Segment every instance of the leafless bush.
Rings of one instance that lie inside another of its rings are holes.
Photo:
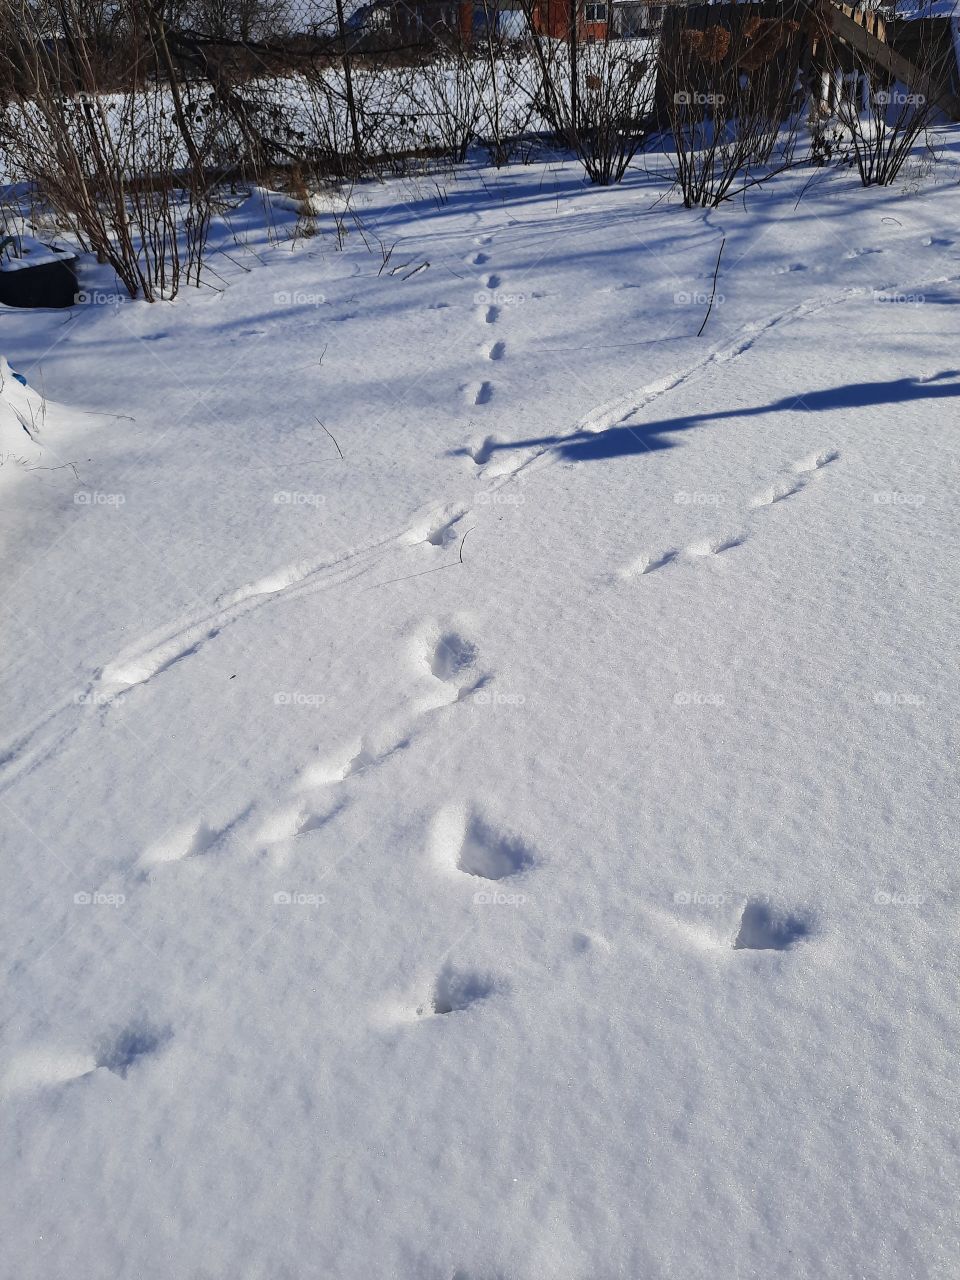
[[[792,163],[801,102],[796,53],[799,23],[783,20],[764,21],[748,14],[734,29],[716,24],[700,29],[681,26],[664,38],[660,58],[660,94],[673,145],[670,160],[686,207],[713,207]]]
[[[149,13],[126,7],[129,92],[103,95],[86,0],[58,0],[59,26],[38,25],[38,12],[25,0],[4,0],[0,7],[0,81],[16,87],[0,114],[0,140],[13,176],[30,181],[80,241],[112,266],[130,294],[151,300],[176,293],[183,279],[198,281],[209,221],[209,204],[198,128],[188,124],[186,103],[179,87],[163,84],[163,52],[149,27]]]
[[[248,43],[263,41],[283,34],[290,24],[291,8],[284,0],[165,0],[164,17],[168,24],[192,31],[214,40],[233,41]]]
[[[479,130],[480,140],[485,147],[492,163],[499,168],[510,160],[517,148],[519,139],[529,125],[533,108],[529,93],[518,92],[529,63],[527,52],[516,38],[506,38],[500,28],[501,9],[496,0],[481,0],[482,28],[477,35],[478,57],[471,63],[482,83]]]
[[[909,59],[886,47],[872,46],[873,56],[838,38],[836,31],[825,25],[822,29],[826,70],[824,77],[825,113],[833,124],[838,126],[852,153],[863,186],[891,184],[897,177],[914,146],[940,112],[953,110],[956,105],[949,88],[955,56],[949,27],[930,21],[910,24],[913,29]]]
[[[528,23],[530,48],[536,69],[536,109],[557,136],[576,154],[592,183],[605,186],[620,181],[651,130],[656,74],[654,43],[605,39],[585,41],[578,36],[581,19],[571,20],[563,42],[549,37],[540,30],[536,0],[522,0]]]
[[[456,163],[465,160],[470,142],[477,136],[487,84],[488,63],[470,46],[460,41],[447,47],[428,51],[407,74],[407,91],[414,109],[420,117],[425,139],[434,139]]]

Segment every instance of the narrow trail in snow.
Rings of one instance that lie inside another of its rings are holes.
[[[195,654],[235,621],[270,604],[344,586],[366,574],[385,557],[420,541],[442,547],[451,542],[471,511],[459,507],[424,532],[422,518],[404,528],[338,557],[285,565],[221,597],[207,612],[182,617],[169,627],[143,638],[98,670],[84,687],[48,710],[0,752],[0,793],[61,748],[92,712],[107,716],[112,699],[146,682]],[[849,287],[828,298],[809,299],[744,327],[740,337],[713,350],[684,370],[657,380],[643,389],[598,406],[582,417],[572,432],[509,468],[494,470],[488,490],[491,495],[532,468],[552,462],[559,444],[623,425],[654,401],[680,388],[710,368],[742,357],[766,334],[784,324],[806,318],[870,292],[866,289]],[[470,456],[485,475],[500,444],[489,435],[481,445],[458,450]],[[473,257],[488,262],[493,236],[478,236],[475,243],[483,246]],[[483,301],[478,307],[486,323],[496,323],[500,309]],[[651,569],[675,557],[669,554]]]

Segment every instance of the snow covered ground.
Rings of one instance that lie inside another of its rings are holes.
[[[714,214],[685,211],[642,171],[620,189],[589,189],[573,164],[541,164],[365,188],[362,236],[286,239],[294,216],[254,195],[217,231],[216,287],[153,306],[108,300],[117,288],[95,264],[81,266],[89,302],[68,313],[4,312],[0,483],[4,617],[2,1125],[4,1274],[23,1280],[327,1280],[682,1280],[955,1277],[958,1237],[955,1047],[958,1039],[956,602],[960,556],[956,430],[960,377],[960,191],[951,179],[865,192],[845,173],[789,175]],[[723,236],[716,304],[699,339]]]

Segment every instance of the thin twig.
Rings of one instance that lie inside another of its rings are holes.
[[[477,526],[473,526],[464,533],[460,543],[459,554],[459,560],[460,564],[464,564],[463,557],[463,547],[467,536]]]
[[[697,335],[698,339],[701,336],[705,328],[713,307],[716,291],[716,287],[721,257],[725,243],[725,236],[722,240],[715,268],[711,295],[709,305],[705,316]]]
[[[817,176],[823,173],[823,169],[814,169],[814,171],[804,184],[798,196],[794,208],[795,212],[799,205],[806,192]]]
[[[453,567],[461,567],[458,563],[452,561],[432,568],[415,573],[373,584],[369,587],[362,589],[365,591],[409,580],[430,574]]]
[[[318,423],[335,445],[337,449],[341,459],[345,461],[344,455],[336,439],[321,420],[315,417],[315,421]]]
[[[78,483],[84,483],[79,476],[76,466],[72,463],[67,463],[56,466],[42,466],[40,465],[26,466],[24,470],[33,471],[39,470],[50,471],[57,471],[63,469],[71,469]]]

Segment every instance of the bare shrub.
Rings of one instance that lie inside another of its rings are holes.
[[[0,116],[0,139],[13,175],[31,183],[80,241],[113,267],[129,294],[149,299],[175,295],[183,278],[198,280],[209,220],[209,202],[202,170],[203,160],[186,119],[183,100],[164,84],[161,55],[142,12],[126,7],[129,91],[108,96],[101,92],[94,34],[87,22],[87,0],[59,0],[60,25],[50,29],[51,14],[40,14],[23,0],[5,0],[0,9],[0,25],[6,33],[16,30],[19,41],[0,40],[1,79],[15,88]]]
[[[747,14],[734,29],[715,24],[703,29],[675,28],[663,41],[660,58],[659,92],[673,145],[670,160],[686,207],[712,207],[792,164],[801,108],[797,52],[800,24],[785,20],[764,21]]]
[[[571,20],[563,42],[549,37],[539,29],[535,0],[521,0],[528,23],[528,40],[535,69],[534,96],[536,110],[556,135],[575,153],[591,182],[602,186],[619,182],[652,129],[656,70],[655,42],[623,41],[610,38],[586,42],[578,37],[579,19]]]
[[[941,112],[954,113],[957,105],[949,89],[955,56],[948,20],[909,23],[909,58],[890,46],[890,39],[863,41],[865,47],[857,48],[859,23],[843,14],[821,23],[820,32],[823,41],[827,106],[833,123],[838,125],[850,148],[863,186],[888,185],[897,177],[919,138]],[[893,33],[875,17],[879,35]]]

